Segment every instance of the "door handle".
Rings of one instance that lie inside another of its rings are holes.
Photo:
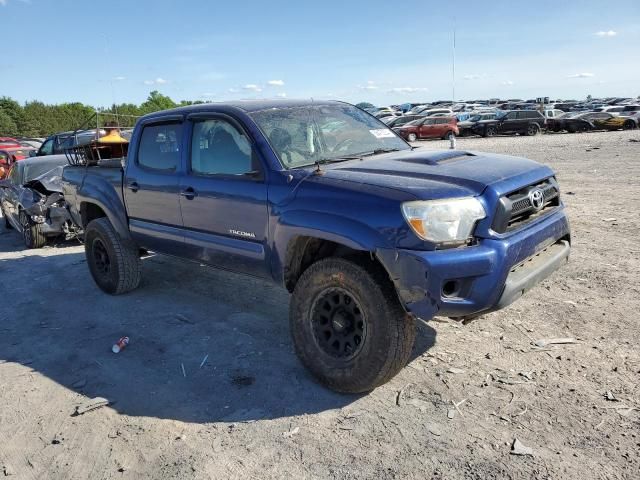
[[[190,200],[194,199],[197,195],[196,191],[191,187],[186,188],[180,192],[180,195]]]
[[[139,186],[136,181],[132,181],[127,184],[127,188],[131,190],[131,191],[135,193],[136,192],[139,190]]]

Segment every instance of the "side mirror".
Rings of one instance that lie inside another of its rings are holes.
[[[30,150],[29,153],[29,157],[33,157],[37,156],[37,150]]]

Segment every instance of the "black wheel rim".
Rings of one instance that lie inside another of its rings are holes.
[[[313,334],[316,342],[322,351],[333,358],[346,361],[351,360],[359,354],[363,347],[367,332],[366,318],[359,304],[350,293],[341,288],[329,288],[317,296],[312,307],[312,314],[311,318]]]
[[[27,216],[24,212],[21,212],[20,217],[22,230],[23,232],[23,236],[26,244],[29,245],[31,244],[31,226],[29,220]]]
[[[96,270],[101,276],[105,277],[109,277],[111,272],[111,264],[109,255],[107,250],[103,242],[98,238],[93,241],[92,248],[93,262]]]

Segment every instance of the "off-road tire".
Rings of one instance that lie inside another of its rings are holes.
[[[138,248],[134,245],[121,239],[107,218],[102,217],[91,221],[87,226],[84,233],[85,243],[85,253],[91,274],[98,287],[108,294],[117,295],[133,290],[138,287],[141,279],[142,264]]]
[[[487,126],[485,129],[483,136],[484,137],[492,137],[496,135],[497,134],[497,130],[495,126]]]
[[[34,249],[43,247],[46,244],[47,240],[46,236],[42,232],[42,225],[33,222],[24,211],[20,211],[19,216],[20,224],[22,228],[22,233],[24,242],[27,248]]]
[[[535,123],[532,123],[527,126],[527,131],[526,129],[525,135],[530,136],[536,136],[541,130],[539,125]]]
[[[416,134],[412,133],[410,133],[409,135],[408,133],[407,140],[410,142],[414,142],[418,139]]]
[[[293,293],[290,304],[290,327],[296,353],[302,362],[321,383],[336,391],[346,393],[357,393],[370,391],[391,379],[407,364],[415,339],[415,320],[403,309],[392,284],[381,267],[368,259],[358,263],[342,258],[326,258],[311,265],[301,276]],[[337,358],[327,353],[320,344],[314,329],[314,317],[318,302],[335,289],[347,292],[361,311],[367,331],[354,358]]]

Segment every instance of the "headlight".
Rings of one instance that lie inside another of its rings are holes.
[[[436,243],[463,242],[469,238],[477,221],[486,217],[486,213],[480,201],[473,197],[427,201],[410,201],[402,204],[402,211],[405,218],[412,229],[420,238]]]

